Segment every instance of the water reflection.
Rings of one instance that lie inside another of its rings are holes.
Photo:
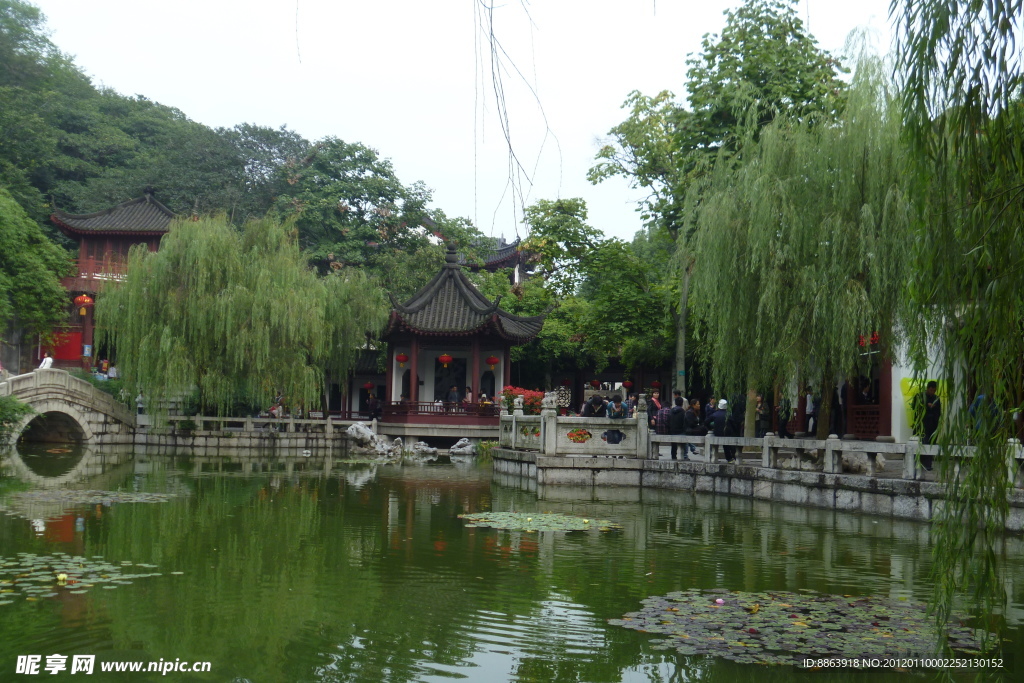
[[[65,444],[40,443],[35,442],[25,442],[18,445],[16,452],[29,471],[45,478],[57,478],[70,472],[78,465],[85,455],[86,448],[80,444],[69,443]]]
[[[41,487],[58,487],[70,485],[98,477],[132,460],[132,450],[126,447],[99,449],[79,444],[58,444],[22,442],[0,455],[0,469],[5,475],[17,478],[29,484]]]
[[[62,514],[74,515],[70,534],[35,535],[30,518],[0,517],[0,546],[4,553],[65,551],[157,565],[164,574],[144,584],[35,604],[15,603],[0,608],[0,668],[24,652],[133,652],[142,657],[212,661],[213,680],[304,681],[422,681],[456,678],[484,681],[722,680],[789,680],[794,672],[653,651],[645,634],[607,626],[605,620],[638,608],[641,598],[684,588],[725,586],[739,590],[814,590],[855,595],[871,593],[924,599],[929,595],[930,541],[929,526],[754,501],[632,489],[538,489],[531,481],[503,478],[494,483],[489,469],[472,467],[324,464],[308,467],[273,458],[245,473],[187,456],[137,459],[117,482],[103,480],[103,488],[180,493],[159,504],[115,504],[108,507],[72,506]],[[457,515],[484,510],[557,512],[617,520],[624,529],[604,534],[532,534],[463,527]],[[1023,585],[1020,538],[1007,537],[1003,553],[1013,563],[1006,595],[1014,641],[1008,644],[1008,665],[1016,661]],[[872,676],[895,679],[901,674],[884,670]]]

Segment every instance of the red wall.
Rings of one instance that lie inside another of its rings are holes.
[[[55,336],[55,342],[52,354],[55,360],[72,360],[77,361],[81,359],[82,353],[82,331],[73,331],[71,332],[61,333]]]

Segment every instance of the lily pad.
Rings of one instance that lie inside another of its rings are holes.
[[[856,652],[865,657],[895,657],[937,662],[938,643],[925,605],[890,598],[829,595],[810,591],[753,593],[692,589],[644,599],[642,611],[625,614],[622,619],[609,620],[609,624],[665,637],[655,642],[659,648],[672,648],[683,655],[694,655],[696,649],[721,658],[744,663],[800,665],[803,659],[850,657]],[[954,614],[951,619],[948,644],[955,653],[966,654],[980,648],[979,632],[964,624],[970,621],[966,614]]]
[[[535,513],[491,512],[486,513],[462,514],[458,516],[467,522],[466,526],[485,527],[507,530],[523,530],[528,532],[543,531],[583,531],[621,529],[621,525],[605,520],[576,517],[554,513]]]
[[[122,569],[128,569],[131,564],[116,565],[99,558],[88,558],[58,552],[43,556],[27,553],[20,553],[14,558],[0,558],[0,592],[8,603],[20,597],[30,601],[58,596],[63,593],[83,594],[100,583],[104,589],[112,589],[120,585],[130,585],[132,580],[160,575],[156,573],[138,574],[122,573]]]

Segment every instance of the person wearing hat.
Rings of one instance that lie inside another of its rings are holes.
[[[716,412],[711,415],[708,425],[716,437],[730,436],[728,426],[728,402],[725,398],[718,401]],[[727,462],[733,462],[735,458],[735,447],[726,445],[724,449]]]

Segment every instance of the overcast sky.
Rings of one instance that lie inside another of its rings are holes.
[[[509,151],[499,123],[488,44],[480,25],[489,21],[485,0],[388,0],[179,0],[173,4],[128,0],[36,0],[48,19],[52,40],[95,80],[126,95],[139,94],[182,110],[188,117],[214,127],[248,122],[271,127],[286,125],[312,141],[327,136],[361,142],[391,159],[403,184],[421,180],[434,190],[434,203],[451,216],[469,216],[485,234],[513,236],[525,233],[509,179]],[[723,11],[742,3],[720,0],[494,0],[493,31],[508,54],[505,63],[520,69],[503,75],[504,95],[513,148],[532,181],[521,179],[527,205],[538,199],[582,196],[588,203],[591,224],[608,234],[628,239],[642,226],[634,207],[641,194],[619,180],[592,187],[584,177],[609,129],[626,117],[621,105],[632,89],[652,95],[662,90],[685,93],[686,55],[699,51],[702,34],[723,29]],[[874,30],[879,53],[889,51],[888,0],[800,0],[800,12],[822,48],[840,55],[849,32],[863,26]]]

